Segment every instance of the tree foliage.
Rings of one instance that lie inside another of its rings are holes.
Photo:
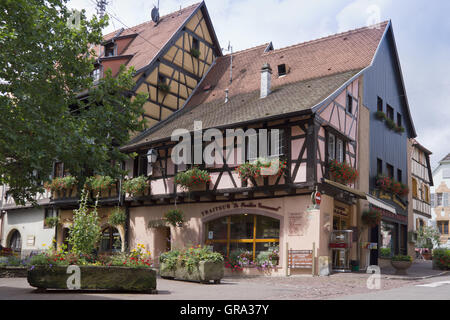
[[[142,130],[145,126],[141,117],[145,95],[131,96],[130,92],[134,85],[133,76],[134,70],[122,67],[118,76],[113,78],[110,71],[105,71],[105,78],[94,84],[91,74],[96,58],[93,46],[102,42],[102,28],[107,25],[108,17],[87,19],[85,12],[80,12],[80,25],[75,29],[67,22],[73,13],[66,6],[67,0],[2,0],[0,4],[0,183],[9,184],[10,193],[19,204],[33,200],[37,192],[43,192],[43,183],[52,174],[52,163],[56,160],[64,162],[64,166],[82,186],[87,176],[93,173],[118,177],[121,173],[120,168],[109,165],[111,160],[123,160],[127,158],[118,148],[129,140],[129,133]]]

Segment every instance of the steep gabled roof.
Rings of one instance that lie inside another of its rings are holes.
[[[118,53],[119,56],[131,56],[126,66],[133,66],[138,74],[145,69],[157,57],[176,34],[187,22],[194,13],[206,6],[204,2],[200,2],[161,17],[157,24],[151,20],[129,28],[116,30],[104,36],[103,44],[113,41],[127,39],[131,39],[130,43],[125,46],[124,50]],[[103,53],[103,46],[96,46],[94,49],[100,58]],[[213,30],[212,31],[213,40],[218,43]],[[207,26],[211,23],[207,21]],[[209,20],[208,15],[205,19]]]
[[[299,44],[280,49],[273,50],[270,43],[235,53],[218,58],[182,110],[176,112],[164,121],[149,129],[131,141],[129,145],[124,147],[124,150],[169,137],[175,127],[191,129],[194,120],[203,120],[203,128],[218,127],[250,121],[272,118],[279,116],[287,116],[296,112],[309,111],[338,90],[360,72],[371,65],[389,22],[384,22],[376,26],[366,27]],[[273,92],[265,99],[259,99],[261,67],[268,62],[273,69],[272,84]],[[288,73],[284,76],[278,77],[277,66],[285,63]],[[228,89],[230,101],[225,105],[225,89]],[[230,84],[230,67],[232,59],[232,81]]]

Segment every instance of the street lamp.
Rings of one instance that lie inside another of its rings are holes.
[[[148,167],[148,175],[150,176],[152,173],[152,164],[156,162],[158,156],[158,152],[154,149],[149,149],[147,153]]]

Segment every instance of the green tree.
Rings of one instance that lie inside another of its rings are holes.
[[[107,24],[107,16],[99,20],[96,16],[88,20],[84,11],[79,13],[79,26],[66,23],[74,15],[66,6],[67,0],[1,0],[0,8],[0,183],[9,184],[11,194],[18,204],[34,200],[36,193],[43,191],[42,182],[51,175],[53,160],[63,161],[70,174],[76,176],[81,187],[87,174],[92,172],[116,178],[122,173],[119,168],[110,165],[111,160],[122,161],[127,156],[119,151],[119,146],[129,141],[129,133],[142,130],[145,124],[141,118],[145,95],[138,95],[132,99],[133,77],[134,70],[122,67],[119,75],[114,78],[107,71],[105,78],[94,84],[91,76],[96,58],[93,46],[102,43],[101,31]]]
[[[434,227],[430,226],[424,226],[420,228],[419,228],[417,232],[417,242],[416,247],[421,248],[426,248],[431,249],[435,246],[439,247],[440,245],[440,234],[438,230]]]
[[[72,252],[82,254],[91,254],[96,247],[101,235],[100,221],[97,210],[97,200],[93,208],[90,210],[87,203],[89,198],[88,193],[83,189],[79,209],[74,210],[73,220],[73,224],[69,231],[69,242],[72,246]]]

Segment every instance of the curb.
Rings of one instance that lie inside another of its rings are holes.
[[[450,271],[446,271],[439,273],[439,274],[427,276],[418,277],[396,276],[385,276],[385,279],[394,280],[421,280],[426,279],[443,276],[450,274]]]

